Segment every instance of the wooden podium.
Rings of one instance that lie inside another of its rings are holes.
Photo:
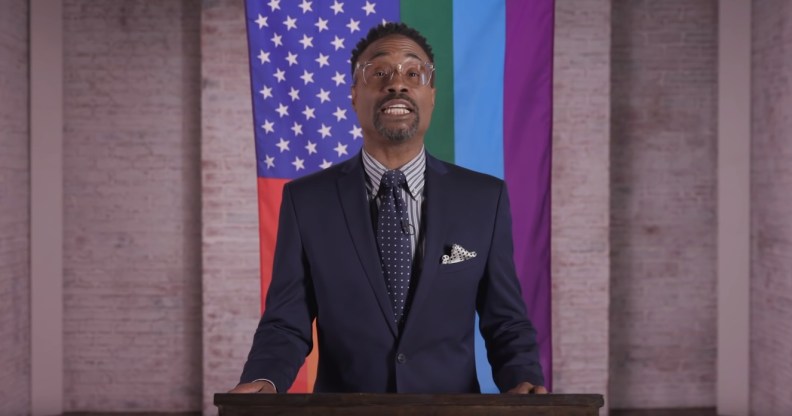
[[[369,415],[380,416],[403,415],[451,415],[455,416],[480,415],[580,416],[596,416],[604,403],[602,395],[594,394],[571,395],[567,394],[534,395],[478,394],[431,395],[425,394],[233,394],[225,393],[214,395],[214,404],[218,407],[220,416],[287,415]]]

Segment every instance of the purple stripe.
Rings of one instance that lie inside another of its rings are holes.
[[[516,266],[529,316],[536,328],[546,386],[552,389],[552,377],[550,247],[550,198],[553,40],[554,0],[532,0],[528,1],[507,1],[506,6],[506,35],[504,107],[504,172],[511,200]]]

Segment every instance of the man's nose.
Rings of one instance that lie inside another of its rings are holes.
[[[389,92],[405,92],[409,89],[407,85],[404,81],[403,74],[399,71],[394,71],[391,76],[389,80],[386,81],[386,87]]]

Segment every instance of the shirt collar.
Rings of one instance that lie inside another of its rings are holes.
[[[411,160],[397,170],[404,172],[407,182],[407,190],[413,199],[417,198],[423,191],[425,180],[426,160],[425,149],[423,146],[421,151]],[[372,197],[376,196],[379,190],[381,180],[383,175],[388,169],[362,148],[362,158],[367,180],[367,190]]]

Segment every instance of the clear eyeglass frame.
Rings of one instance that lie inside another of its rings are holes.
[[[413,87],[418,87],[430,85],[435,68],[433,64],[428,62],[412,61],[406,61],[395,65],[383,62],[371,61],[356,63],[355,73],[359,73],[364,85],[369,86],[380,86],[384,83],[390,83],[397,71],[405,83]]]

